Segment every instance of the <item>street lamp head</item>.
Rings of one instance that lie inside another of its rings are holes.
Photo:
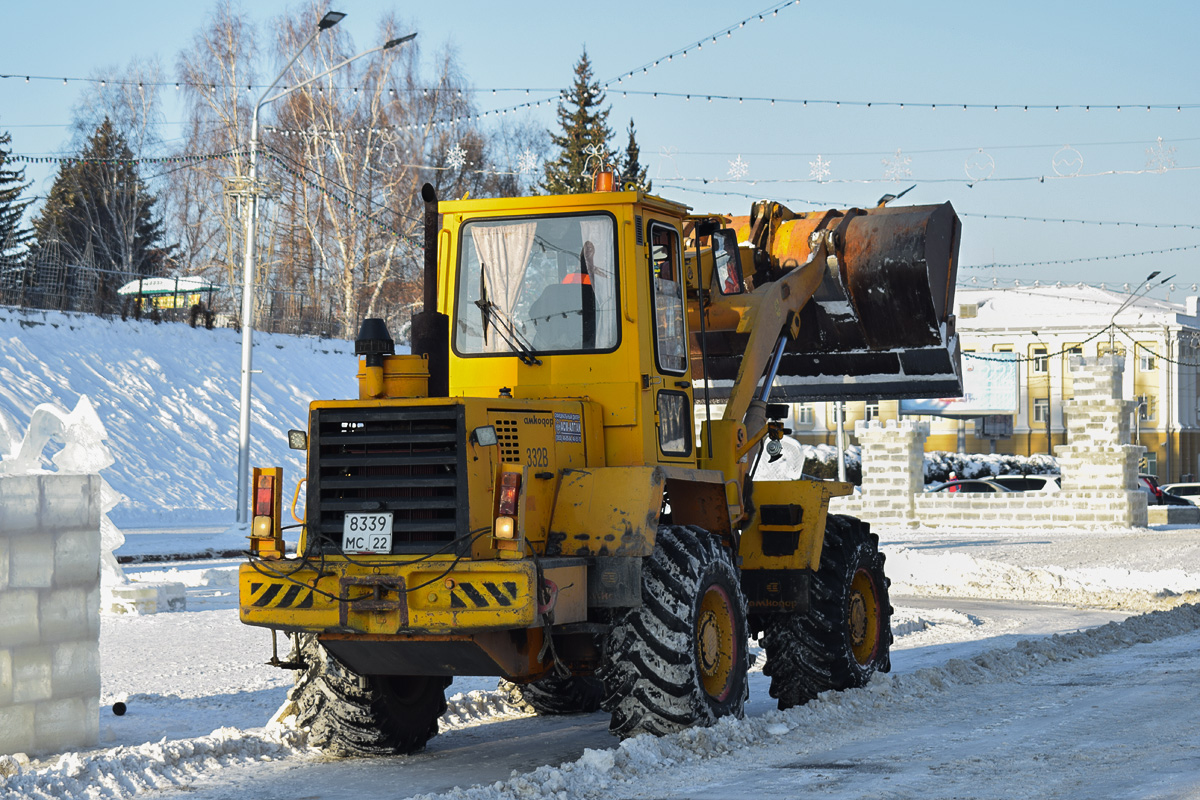
[[[405,36],[387,41],[382,47],[383,50],[387,50],[416,38],[417,34],[415,32]]]
[[[1152,280],[1161,273],[1157,270],[1150,273],[1144,281],[1148,282]]]
[[[334,26],[340,22],[346,15],[345,13],[333,11],[328,11],[319,22],[318,29],[323,31]]]

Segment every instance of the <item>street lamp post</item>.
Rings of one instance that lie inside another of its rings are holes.
[[[253,110],[249,144],[249,204],[246,210],[242,305],[242,354],[239,431],[237,523],[248,523],[249,512],[251,397],[253,330],[253,289],[258,186],[257,181],[257,168],[259,144],[259,113],[262,107],[308,85],[357,60],[373,53],[389,49],[415,38],[415,33],[394,39],[346,59],[323,72],[273,95],[272,91],[287,72],[322,31],[331,28],[345,17],[345,13],[329,11],[320,20],[317,27],[260,97]]]
[[[1109,332],[1109,354],[1112,355],[1115,348],[1115,318],[1131,304],[1154,288],[1162,285],[1174,278],[1175,273],[1163,279],[1156,284],[1151,285],[1150,281],[1159,275],[1160,271],[1155,271],[1150,273],[1143,281],[1143,285],[1139,290],[1132,293],[1118,308],[1111,316],[1108,328]]]

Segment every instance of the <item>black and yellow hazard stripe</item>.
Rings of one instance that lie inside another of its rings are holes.
[[[313,607],[313,589],[296,584],[289,585],[281,583],[251,583],[251,604],[256,607],[263,608],[284,608],[307,609]]]
[[[517,600],[518,583],[510,581],[499,582],[485,581],[474,582],[460,581],[451,592],[451,608],[474,608],[509,607]]]

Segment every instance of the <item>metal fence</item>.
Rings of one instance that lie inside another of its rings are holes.
[[[124,319],[183,322],[199,327],[241,328],[241,285],[206,284],[205,290],[184,289],[174,292],[143,293],[135,290],[125,294],[118,293],[122,287],[147,276],[99,267],[63,258],[55,246],[18,258],[0,259],[0,305],[22,308],[79,312]],[[322,302],[303,291],[260,288],[255,293],[255,328],[266,332],[316,335],[339,338],[352,336],[337,319],[331,299]]]

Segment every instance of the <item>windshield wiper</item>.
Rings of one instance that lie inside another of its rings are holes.
[[[524,364],[532,367],[541,366],[541,359],[534,355],[533,346],[516,328],[508,314],[504,313],[495,303],[487,299],[487,284],[484,280],[484,271],[479,270],[479,300],[474,301],[484,319],[484,344],[487,344],[487,326],[492,318],[492,314],[496,315],[496,332]]]

